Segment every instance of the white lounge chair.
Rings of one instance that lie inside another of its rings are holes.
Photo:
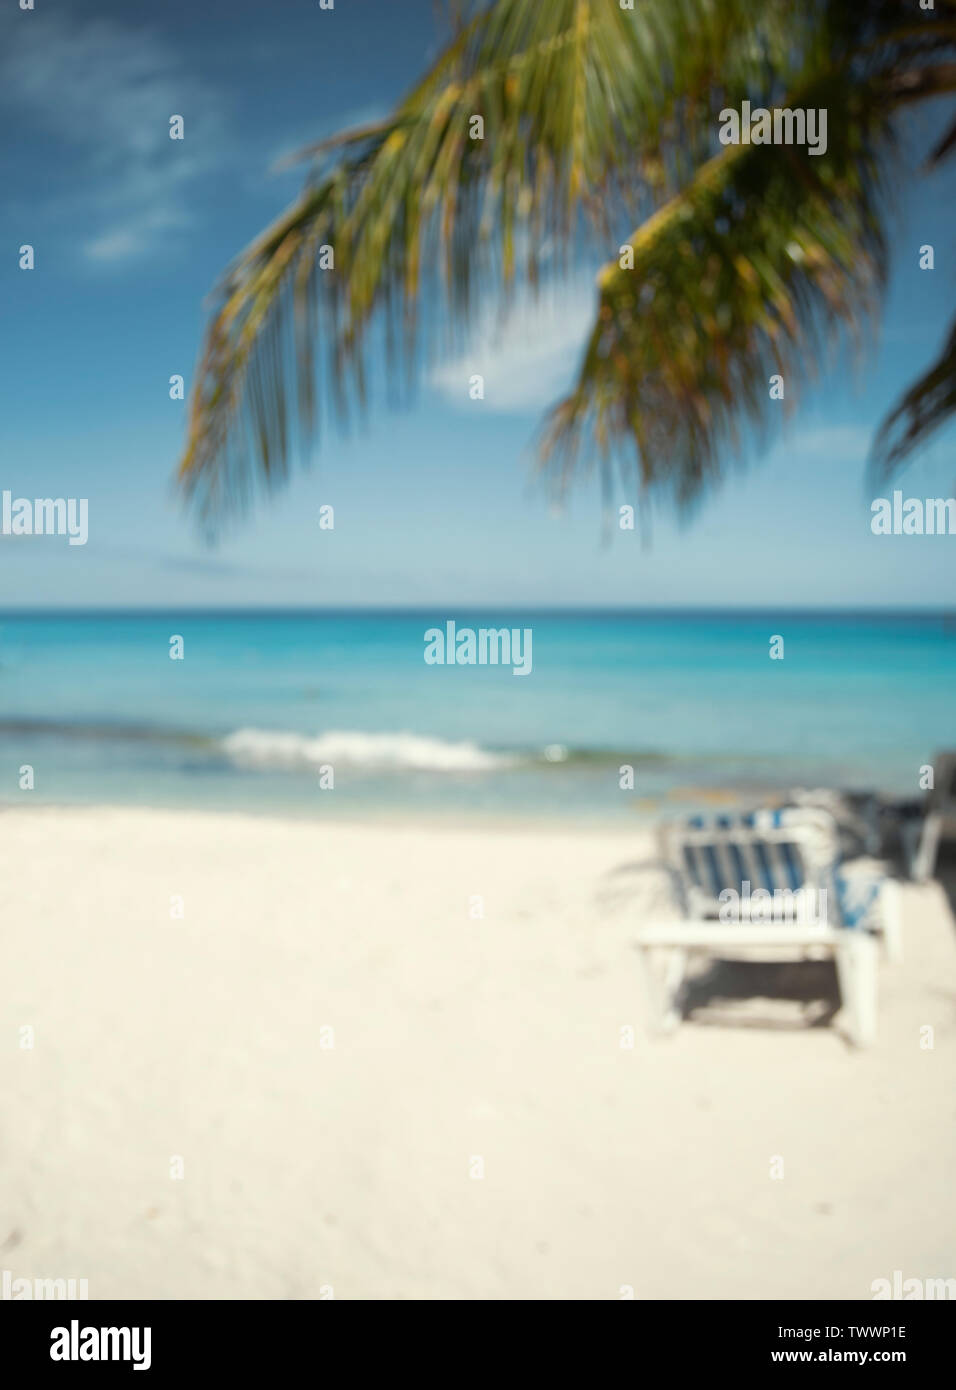
[[[856,1044],[864,1047],[876,1039],[878,932],[884,933],[894,958],[901,954],[898,889],[892,881],[845,875],[839,863],[839,839],[834,819],[822,810],[792,808],[737,817],[700,818],[662,829],[662,849],[673,874],[684,916],[680,920],[645,925],[636,938],[650,1012],[662,1032],[676,1027],[682,1016],[687,966],[692,952],[768,961],[833,958],[850,1035]],[[656,981],[653,956],[665,956],[663,981]]]
[[[904,828],[904,843],[907,853],[911,876],[918,881],[926,881],[934,876],[940,843],[945,839],[956,839],[956,752],[947,752],[938,755],[934,761],[933,789],[928,792],[925,813],[922,820]]]

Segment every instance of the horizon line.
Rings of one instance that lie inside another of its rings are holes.
[[[344,605],[156,605],[132,607],[91,605],[82,607],[30,606],[0,609],[0,618],[45,617],[130,617],[174,614],[190,614],[198,616],[373,616],[434,615],[436,610],[468,614],[494,613],[535,614],[557,616],[754,614],[782,613],[812,616],[917,616],[946,618],[956,614],[956,606],[884,605],[819,606],[815,605],[766,604],[757,605],[737,604],[714,605],[672,604],[647,605],[571,604],[539,605],[530,601],[525,604],[468,601],[459,603],[437,600],[432,603],[414,603],[406,605],[352,604]]]

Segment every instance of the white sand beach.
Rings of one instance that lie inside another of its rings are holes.
[[[168,811],[34,808],[0,815],[3,903],[0,1191],[0,1266],[17,1277],[86,1277],[91,1298],[622,1298],[804,1298],[869,1299],[874,1279],[955,1275],[956,931],[936,885],[905,892],[906,963],[881,967],[880,1040],[866,1053],[849,1049],[837,1026],[803,1027],[785,1000],[751,1001],[734,1022],[706,1010],[666,1040],[646,1037],[633,942],[637,922],[669,910],[647,833],[330,825]],[[920,1028],[934,1027],[935,1047],[920,1048]],[[183,920],[170,918],[172,897],[183,898]],[[783,1179],[770,1177],[775,1155],[784,1161]]]

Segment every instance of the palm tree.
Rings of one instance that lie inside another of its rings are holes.
[[[479,299],[507,308],[516,292],[571,273],[585,256],[601,255],[594,320],[572,388],[543,422],[540,464],[562,489],[585,459],[596,464],[607,487],[620,475],[682,504],[694,501],[777,416],[767,376],[784,375],[788,399],[835,343],[866,340],[887,279],[888,219],[911,169],[901,132],[910,106],[956,89],[956,0],[936,0],[932,11],[911,0],[497,0],[460,6],[442,54],[388,119],[310,147],[303,194],[231,266],[220,285],[197,371],[178,479],[208,522],[284,479],[329,410],[342,422],[366,405],[369,357],[384,349],[390,386],[409,392],[431,355],[466,329]],[[880,428],[872,458],[878,471],[894,469],[944,423],[956,405],[956,327],[933,367],[907,391]],[[798,145],[720,144],[718,114],[747,100],[755,107],[827,110],[826,152]],[[927,158],[935,166],[956,148],[956,123]]]

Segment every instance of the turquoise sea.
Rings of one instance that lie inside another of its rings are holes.
[[[0,616],[0,803],[128,803],[326,816],[553,818],[571,822],[632,819],[737,794],[751,801],[796,785],[839,787],[917,796],[919,768],[941,747],[956,745],[956,624],[944,615],[720,612],[446,612],[23,614]],[[509,667],[426,665],[424,633],[453,619],[461,626],[531,628],[534,670],[517,678]],[[20,790],[19,769],[34,767],[35,790]],[[183,637],[184,660],[170,660],[170,637]],[[621,789],[620,767],[634,767],[634,789]],[[783,660],[770,659],[771,637],[784,638]]]

